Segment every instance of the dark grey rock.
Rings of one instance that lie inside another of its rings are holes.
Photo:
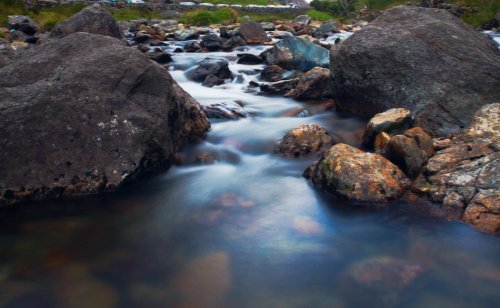
[[[500,101],[500,52],[492,41],[459,19],[444,10],[401,6],[386,11],[376,20],[344,41],[338,48],[332,49],[331,66],[333,90],[339,109],[359,115],[370,116],[394,107],[403,107],[411,110],[415,116],[415,125],[423,128],[434,136],[443,136],[467,126],[470,122],[475,111],[486,104]]]
[[[116,22],[111,14],[99,4],[95,4],[85,8],[68,19],[57,24],[50,33],[50,37],[55,38],[61,38],[76,32],[84,32],[109,36],[121,39],[123,37],[118,24]]]
[[[14,62],[0,69],[0,166],[0,204],[93,194],[114,190],[124,185],[166,170],[173,162],[174,153],[189,140],[201,138],[209,127],[208,121],[197,102],[180,88],[164,68],[146,58],[140,51],[126,46],[124,42],[111,37],[86,33],[74,33],[63,38],[32,47],[17,54]]]

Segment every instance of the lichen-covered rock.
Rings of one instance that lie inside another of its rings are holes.
[[[371,149],[376,138],[382,131],[390,135],[401,134],[407,130],[410,126],[412,119],[411,111],[407,109],[403,108],[393,108],[381,113],[376,114],[368,123],[363,137],[363,143],[364,147]]]
[[[246,43],[250,45],[261,44],[269,40],[268,39],[267,35],[262,25],[256,22],[250,21],[245,21],[240,24],[239,34],[243,39]]]
[[[158,64],[149,60],[139,51],[112,37],[79,32],[24,50],[17,55],[14,62],[0,69],[0,204],[92,194],[115,190],[124,185],[164,171],[171,165],[175,152],[190,140],[202,138],[209,127],[209,122],[197,102],[179,87],[166,70]]]
[[[320,160],[308,168],[304,174],[308,178],[317,186],[327,191],[336,195],[350,200],[362,202],[385,202],[400,198],[403,194],[410,183],[402,171],[395,165],[381,155],[371,153],[367,153],[345,144],[337,144],[329,149]]]
[[[331,60],[332,84],[339,109],[359,115],[371,116],[390,108],[401,107],[410,109],[415,115],[415,125],[424,128],[434,137],[447,135],[469,125],[475,111],[487,104],[500,102],[500,51],[490,39],[469,25],[444,10],[406,6],[398,6],[385,11],[381,16],[343,42],[338,48],[332,49]]]
[[[295,98],[296,99],[311,99],[326,98],[331,97],[330,76],[330,72],[327,68],[315,67],[307,72],[301,77],[299,82],[296,87],[286,94],[286,96]]]
[[[470,204],[467,208],[463,216],[463,220],[485,231],[493,233],[500,233],[500,190],[496,189],[492,189],[490,190],[480,190],[472,200]]]
[[[98,4],[94,4],[85,8],[76,14],[66,20],[59,23],[54,27],[50,34],[50,37],[55,38],[61,38],[76,32],[84,32],[109,36],[121,39],[122,35],[118,24],[107,10]]]
[[[329,64],[329,52],[328,50],[313,43],[305,39],[297,37],[289,37],[291,38],[286,38],[280,41],[272,48],[270,53],[267,55],[266,60],[270,65],[275,64],[289,70],[296,70],[307,71],[315,67],[321,67],[328,68]]]
[[[500,148],[499,141],[500,131],[498,127],[498,116],[500,112],[500,104],[487,105],[477,112],[471,126],[462,133],[456,136],[448,142],[439,142],[439,149],[434,156],[430,158],[425,168],[424,174],[414,183],[413,188],[416,192],[427,194],[434,202],[441,202],[446,206],[461,209],[465,212],[463,219],[481,230],[491,232],[500,232],[498,228],[491,227],[500,224],[500,215],[496,207],[491,205],[500,204],[498,197],[500,189]]]
[[[335,144],[339,142],[339,139],[330,135],[324,128],[316,124],[305,124],[296,127],[289,131],[276,145],[274,151],[286,157],[294,157],[319,156],[321,155]]]

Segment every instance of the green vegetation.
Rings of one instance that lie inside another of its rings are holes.
[[[308,15],[314,20],[321,21],[327,21],[332,19],[333,17],[328,13],[315,10],[310,10],[305,13]]]
[[[250,4],[257,5],[270,5],[275,4],[274,1],[270,0],[203,0],[200,2],[205,3],[210,3],[215,5],[220,4],[242,5],[252,5]]]
[[[43,8],[39,10],[27,10],[24,8],[22,0],[1,0],[0,5],[0,26],[7,26],[9,15],[28,15],[44,29],[47,30],[51,30],[57,23],[66,19],[80,11],[85,5],[81,4],[63,5],[58,5],[47,8]],[[119,21],[139,19],[160,19],[161,17],[159,13],[153,12],[142,7],[126,7],[124,8],[113,8],[109,9],[114,18]]]
[[[419,2],[415,0],[334,0],[313,0],[310,5],[319,11],[326,12],[337,18],[344,16],[354,16],[357,10],[366,7],[369,12],[381,11],[396,5],[401,5],[410,2]],[[500,11],[500,2],[497,0],[447,0],[447,2],[455,5],[471,7],[476,11],[467,13],[462,16],[462,19],[473,26],[479,26],[491,18]]]
[[[191,11],[186,12],[183,17],[179,19],[180,22],[192,25],[200,26],[204,26],[212,24],[218,24],[236,22],[238,18],[238,12],[235,10],[230,8],[218,9],[220,10],[211,11],[203,9],[199,9]]]
[[[127,21],[141,19],[162,19],[161,15],[157,12],[151,11],[144,7],[126,7],[122,8],[113,8],[109,9],[110,12],[117,21]]]

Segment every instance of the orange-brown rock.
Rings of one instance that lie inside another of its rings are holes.
[[[367,148],[371,149],[375,140],[376,136],[382,132],[385,132],[390,135],[401,134],[407,130],[410,126],[412,119],[411,111],[407,109],[403,108],[393,108],[381,113],[376,114],[368,123],[366,129],[365,133],[363,137],[363,145]]]
[[[415,182],[413,187],[415,191],[426,194],[435,202],[442,202],[445,206],[458,208],[464,211],[463,220],[486,232],[500,233],[500,213],[498,205],[500,204],[500,146],[499,142],[500,130],[499,123],[500,103],[485,106],[477,112],[469,128],[452,138],[449,142],[445,140],[438,143],[439,149],[435,155],[430,158],[425,168],[424,175]]]
[[[414,178],[418,176],[421,172],[423,167],[429,158],[433,153],[433,149],[432,138],[421,128],[416,127],[406,131],[404,135],[397,135],[390,138],[386,151],[386,157],[401,168],[409,177]]]
[[[485,231],[496,233],[500,233],[500,191],[498,190],[482,190],[476,195],[467,208],[463,216],[463,220]]]
[[[405,190],[409,185],[409,181],[401,170],[395,165],[380,155],[371,153],[367,153],[345,144],[337,144],[329,149],[324,155],[322,159],[311,166],[307,169],[304,175],[311,180],[317,186],[336,195],[353,201],[380,202],[385,202],[396,199],[402,196]]]
[[[323,128],[316,124],[304,124],[296,127],[289,131],[276,145],[275,152],[287,157],[304,157],[310,155],[319,156],[340,140],[333,137]]]

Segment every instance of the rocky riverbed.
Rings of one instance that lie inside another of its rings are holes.
[[[1,207],[0,305],[71,305],[77,301],[85,306],[151,306],[228,307],[246,303],[250,306],[398,306],[455,305],[490,306],[498,300],[497,290],[500,285],[497,237],[485,233],[500,233],[499,184],[499,50],[491,40],[442,10],[405,7],[393,8],[371,24],[344,25],[338,22],[316,23],[304,15],[292,21],[189,28],[174,21],[138,21],[119,25],[95,5],[56,27],[50,35],[33,33],[39,43],[1,43],[0,84],[2,162],[0,166]],[[75,200],[67,198],[112,191],[119,193]],[[460,300],[456,296],[457,287],[463,291]]]

